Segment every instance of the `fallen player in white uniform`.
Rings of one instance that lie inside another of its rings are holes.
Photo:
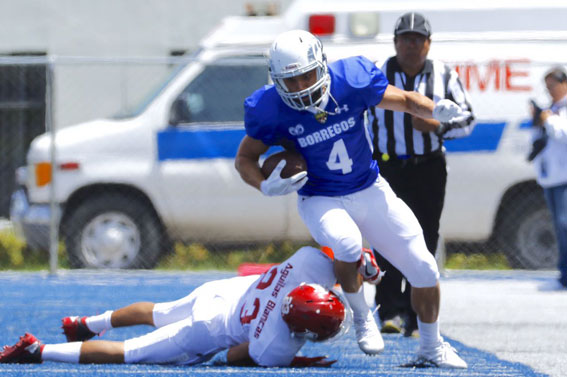
[[[332,259],[323,252],[313,247],[303,247],[287,260],[271,268],[264,274],[213,281],[204,284],[182,299],[165,303],[140,302],[117,310],[90,317],[67,317],[63,319],[63,328],[69,343],[43,344],[33,335],[26,333],[16,345],[4,348],[0,355],[0,363],[40,363],[44,361],[75,363],[131,363],[191,365],[207,361],[220,351],[228,349],[227,363],[235,365],[286,366],[328,366],[334,362],[321,357],[311,358],[295,357],[307,340],[320,341],[329,339],[345,331],[345,319],[350,310],[331,289],[336,283]],[[138,324],[152,325],[158,329],[145,335],[122,342],[97,340],[88,340],[97,334],[115,327],[131,326]],[[377,281],[379,270],[370,254],[363,251],[360,268],[366,280]]]

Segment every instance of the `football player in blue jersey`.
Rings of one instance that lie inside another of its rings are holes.
[[[376,162],[372,158],[372,151],[364,123],[366,109],[376,105],[389,110],[407,112],[422,118],[433,118],[443,122],[469,115],[451,100],[441,100],[436,105],[430,99],[416,92],[403,91],[389,84],[383,73],[370,61],[363,57],[346,58],[327,65],[321,42],[307,31],[295,30],[280,34],[270,47],[269,70],[274,85],[261,87],[244,101],[246,135],[241,142],[234,164],[244,181],[268,196],[283,195],[298,191],[298,210],[316,242],[333,249],[335,274],[353,311],[358,346],[367,354],[378,354],[384,349],[384,343],[375,320],[364,298],[362,281],[358,271],[363,237],[406,276],[412,285],[412,304],[419,318],[420,344],[415,364],[425,363],[440,367],[467,368],[466,364],[439,334],[438,317],[440,299],[439,274],[434,257],[428,252],[419,223],[407,205],[395,195],[385,180],[380,177]],[[307,164],[307,170],[286,178],[279,177],[286,160],[281,161],[266,179],[259,170],[258,159],[273,144],[300,152]]]

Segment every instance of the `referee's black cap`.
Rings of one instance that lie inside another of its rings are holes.
[[[431,27],[428,20],[424,16],[419,13],[413,12],[402,15],[396,22],[394,34],[395,36],[403,34],[412,32],[421,34],[427,37],[431,36]]]

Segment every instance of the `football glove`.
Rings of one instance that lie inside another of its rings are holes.
[[[371,284],[377,285],[381,280],[385,272],[381,271],[376,261],[373,251],[367,248],[363,248],[360,260],[358,262],[358,269],[359,273],[363,276],[363,280]]]
[[[285,195],[298,190],[307,182],[307,172],[305,171],[300,172],[288,178],[281,178],[280,174],[286,164],[286,160],[282,159],[276,166],[268,178],[261,182],[261,190],[264,195],[269,196]]]
[[[447,99],[443,99],[437,102],[432,113],[433,114],[433,118],[437,120],[442,123],[461,121],[467,118],[471,115],[470,111],[465,111],[458,105],[454,102]]]

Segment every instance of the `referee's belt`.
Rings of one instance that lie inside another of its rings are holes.
[[[442,149],[422,155],[403,155],[391,156],[386,153],[379,154],[378,158],[374,158],[381,163],[385,163],[393,165],[398,165],[402,166],[409,165],[416,165],[421,164],[436,158],[444,157],[444,153]]]

